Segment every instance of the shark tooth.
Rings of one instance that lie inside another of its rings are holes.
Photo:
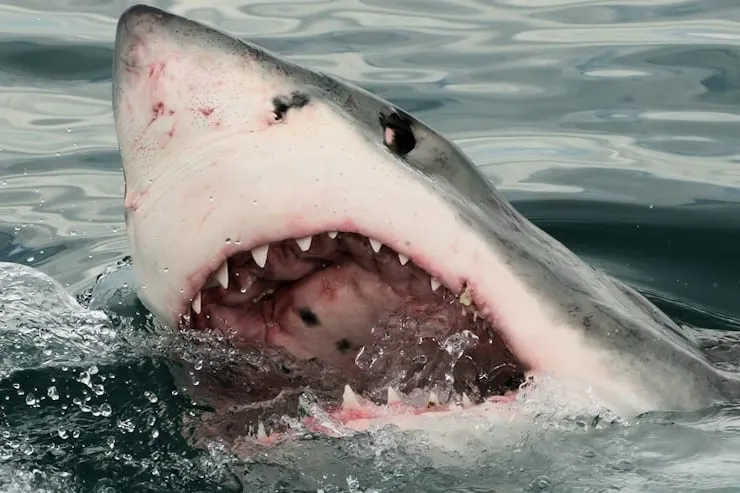
[[[428,399],[428,405],[433,406],[439,405],[439,398],[436,392],[432,390],[429,394]]]
[[[253,258],[255,262],[259,267],[263,268],[265,267],[268,254],[269,250],[269,244],[268,244],[253,248],[251,251]]]
[[[193,310],[196,314],[200,314],[201,312],[201,305],[202,301],[201,296],[200,290],[190,304]]]
[[[433,277],[430,278],[430,283],[432,291],[436,291],[441,285],[440,281]]]
[[[378,253],[383,245],[382,243],[376,240],[369,238],[368,239],[371,246],[371,247],[375,253]]]
[[[396,390],[389,386],[387,390],[387,404],[389,405],[399,403],[403,402],[400,396],[397,392]]]
[[[227,261],[224,261],[223,263],[215,273],[214,276],[219,285],[221,285],[224,289],[228,289],[229,280],[229,276],[228,265]]]
[[[267,439],[268,436],[265,429],[264,423],[261,420],[258,425],[257,433],[257,437],[260,441],[261,440]]]
[[[357,410],[362,409],[358,396],[354,392],[349,385],[345,385],[343,395],[342,408],[346,410]]]
[[[462,403],[464,408],[467,408],[472,406],[473,405],[467,394],[463,393],[462,398]]]
[[[472,304],[472,298],[468,287],[466,286],[465,290],[460,294],[459,298],[459,302],[464,305],[468,306]]]
[[[308,251],[310,249],[312,241],[312,236],[306,236],[308,237],[300,238],[295,240],[301,250],[304,252]]]

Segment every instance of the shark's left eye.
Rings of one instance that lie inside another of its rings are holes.
[[[379,119],[381,125],[383,129],[383,137],[385,145],[392,151],[397,154],[402,156],[407,154],[415,148],[416,140],[411,127],[411,122],[409,118],[395,112],[388,115],[381,113]]]

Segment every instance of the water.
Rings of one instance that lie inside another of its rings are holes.
[[[298,61],[352,80],[411,111],[456,141],[522,212],[593,264],[636,287],[694,334],[718,362],[736,369],[740,350],[734,331],[740,328],[740,261],[736,253],[740,238],[740,113],[736,105],[740,94],[740,8],[734,0],[611,0],[301,1],[185,1],[154,4],[214,24]],[[182,416],[201,412],[178,388],[163,353],[169,339],[155,332],[125,288],[125,274],[109,278],[93,300],[115,310],[112,318],[76,306],[57,289],[21,273],[22,291],[0,318],[0,491],[150,492],[179,491],[460,491],[740,491],[740,409],[731,406],[680,414],[654,413],[625,423],[580,418],[542,419],[522,434],[476,424],[443,446],[422,436],[386,432],[341,440],[311,439],[290,443],[247,461],[235,459],[213,445],[206,451],[191,446],[181,435]],[[129,2],[3,0],[0,11],[0,259],[40,268],[79,297],[95,283],[96,277],[127,254],[122,211],[123,184],[109,101],[113,31],[117,17]]]

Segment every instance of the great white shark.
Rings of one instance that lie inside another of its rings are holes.
[[[394,354],[394,376],[374,374],[388,390],[388,402],[397,402],[416,387],[434,383],[424,364],[442,353],[440,379],[453,382],[448,400],[463,398],[468,407],[515,392],[526,379],[543,375],[586,389],[600,404],[625,417],[646,411],[695,409],[738,397],[738,378],[713,366],[674,322],[636,291],[586,263],[515,210],[455,144],[395,105],[336,77],[300,66],[264,49],[194,21],[149,6],[137,5],[124,11],[117,26],[113,83],[113,109],[125,180],[125,218],[138,295],[148,310],[170,327],[218,332],[237,348],[277,346],[300,361],[318,362],[349,377],[363,374],[358,361],[371,345]],[[349,400],[379,401],[372,383],[350,395]],[[418,366],[414,345],[434,347]]]

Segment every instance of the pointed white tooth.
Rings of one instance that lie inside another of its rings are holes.
[[[479,313],[476,309],[474,312],[473,319],[473,321],[476,322],[479,315]]]
[[[263,245],[252,249],[252,255],[256,263],[259,267],[263,268],[265,267],[269,249],[269,244]]]
[[[468,287],[466,287],[464,291],[459,297],[459,302],[464,305],[469,307],[472,303],[472,298]]]
[[[408,257],[404,255],[399,253],[398,256],[399,261],[402,266],[407,264],[409,260],[409,258]]]
[[[196,295],[194,299],[192,300],[191,305],[193,309],[196,314],[200,314],[201,312],[201,295],[200,290]]]
[[[331,239],[335,239],[337,237],[338,233],[337,231],[330,231],[329,233],[328,231],[328,235]]]
[[[396,392],[396,390],[389,386],[387,390],[387,403],[388,405],[402,402],[401,399],[400,395]]]
[[[437,394],[433,391],[431,391],[429,395],[428,401],[430,405],[431,404],[438,405],[439,403],[439,399]]]
[[[468,394],[463,393],[462,398],[462,403],[465,408],[472,406],[472,403],[467,395]]]
[[[345,385],[343,396],[342,409],[352,409],[357,410],[361,409],[361,405],[357,396],[354,392],[349,385]]]
[[[441,285],[440,280],[439,282],[436,278],[432,277],[430,280],[430,283],[432,291],[436,291]]]
[[[312,236],[306,236],[308,237],[300,238],[295,240],[297,243],[300,249],[305,252],[309,250],[312,242]]]
[[[229,279],[229,274],[227,261],[224,262],[219,268],[214,275],[214,276],[217,281],[224,289],[228,289]]]
[[[369,238],[368,237],[371,247],[375,253],[378,253],[383,245],[382,243],[376,240]]]
[[[257,433],[257,437],[259,440],[263,440],[267,438],[267,436],[265,428],[263,422],[260,421],[258,425]]]

